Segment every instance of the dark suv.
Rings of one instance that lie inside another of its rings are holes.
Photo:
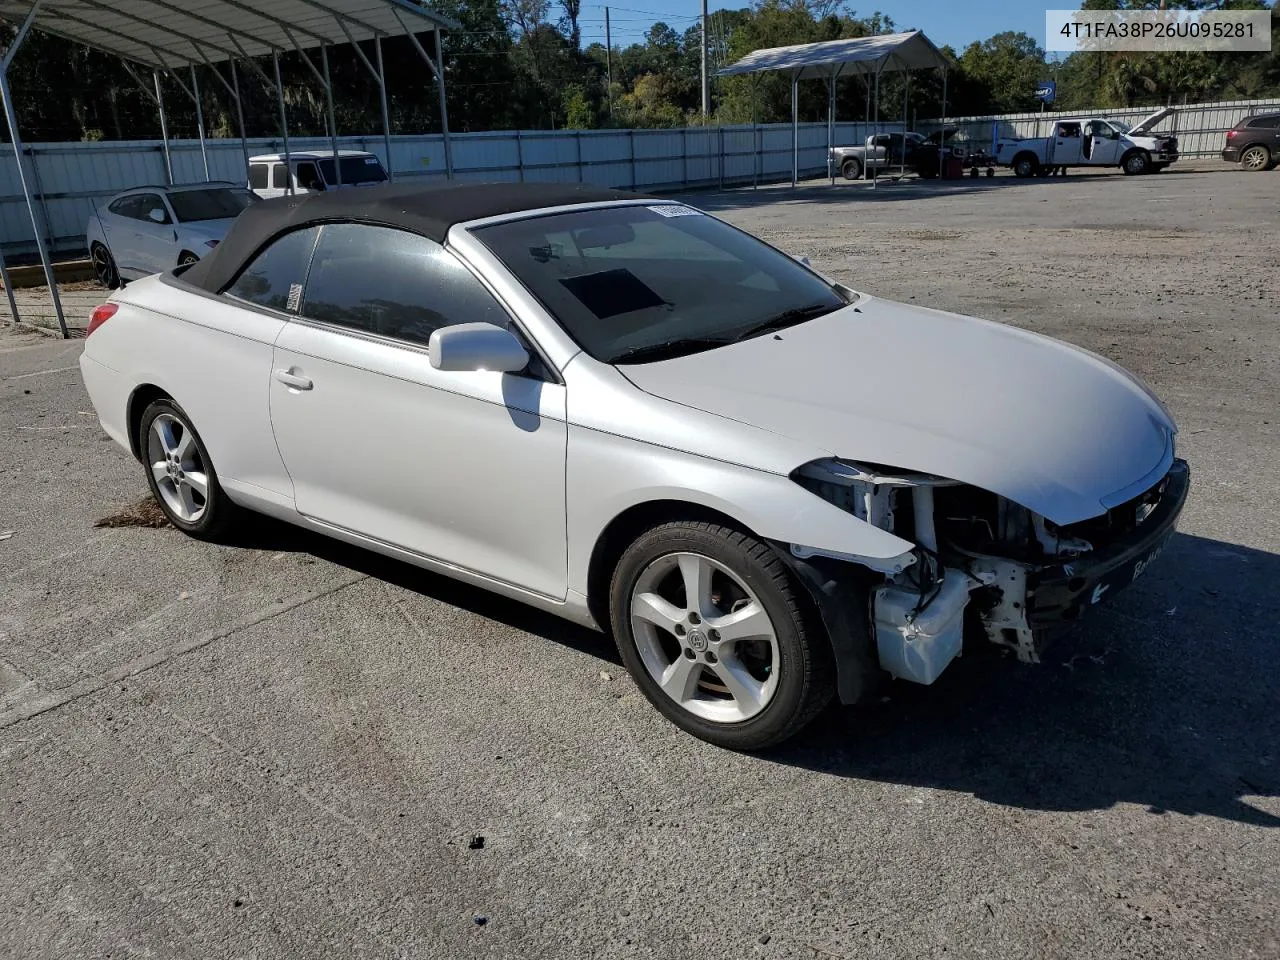
[[[1243,169],[1249,171],[1260,171],[1268,169],[1276,160],[1280,160],[1280,112],[1250,116],[1243,119],[1226,134],[1226,143],[1221,155],[1222,160],[1229,162],[1239,162]]]

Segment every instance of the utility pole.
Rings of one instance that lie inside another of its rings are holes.
[[[611,37],[610,26],[610,14],[609,7],[604,7],[606,42],[606,62],[607,84],[607,94],[610,118],[613,119],[612,80],[612,67],[611,69],[612,55]]]
[[[707,0],[702,0],[701,9],[701,111],[704,118],[708,117],[709,111],[708,45],[707,19],[708,17]]]

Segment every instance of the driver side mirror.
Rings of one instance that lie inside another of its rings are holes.
[[[491,371],[514,373],[525,369],[529,363],[529,353],[511,331],[485,321],[440,327],[433,331],[429,340],[429,355],[432,368],[444,371]]]
[[[158,224],[164,224],[168,222],[168,214],[161,208],[154,208],[148,212],[148,218],[152,221]]]

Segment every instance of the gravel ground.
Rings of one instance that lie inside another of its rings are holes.
[[[697,195],[691,199],[872,293],[996,318],[1081,343],[1134,369],[1159,391],[1178,419],[1195,486],[1178,535],[1152,572],[1034,668],[982,656],[955,663],[931,689],[902,685],[875,707],[832,710],[801,740],[762,757],[727,754],[679,733],[645,703],[601,637],[414,569],[263,521],[238,548],[200,544],[154,522],[140,468],[101,435],[74,367],[80,344],[0,333],[0,534],[0,647],[0,955],[20,957],[832,957],[1257,958],[1280,956],[1280,649],[1273,611],[1280,571],[1280,431],[1276,175],[1216,170],[1136,178],[1076,175],[1063,180],[817,186]]]

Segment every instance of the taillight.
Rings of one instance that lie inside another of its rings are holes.
[[[95,308],[90,315],[89,323],[87,328],[86,337],[91,334],[108,319],[115,315],[118,310],[118,305],[114,303],[105,303]]]
[[[1235,137],[1237,131],[1233,129],[1227,132],[1227,139],[1231,139]]]

